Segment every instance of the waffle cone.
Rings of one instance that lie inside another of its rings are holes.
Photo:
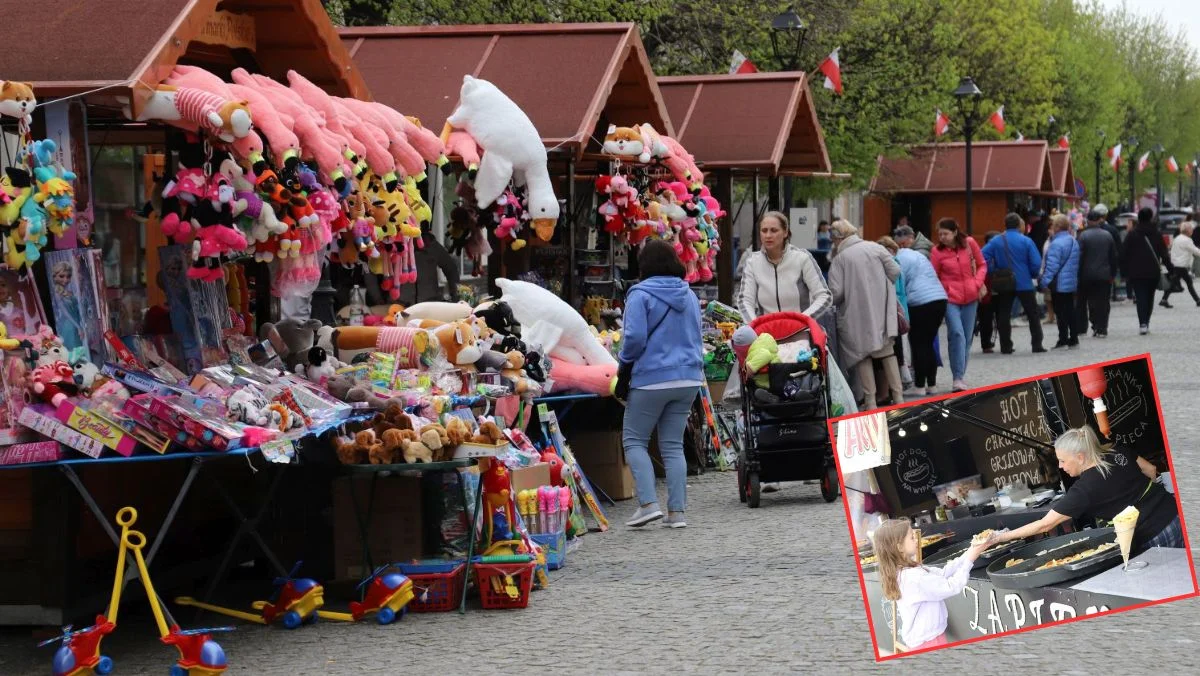
[[[1119,544],[1125,566],[1128,564],[1135,527],[1136,522],[1117,523],[1114,528],[1117,542]]]

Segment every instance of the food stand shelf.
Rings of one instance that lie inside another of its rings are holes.
[[[1149,565],[1143,568],[1125,571],[1119,565],[1071,587],[1075,591],[1117,596],[1142,600],[1160,600],[1193,593],[1194,589],[1186,550],[1156,547],[1130,559],[1131,563],[1145,560]]]

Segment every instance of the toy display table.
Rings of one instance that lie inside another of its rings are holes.
[[[469,467],[476,462],[478,458],[467,458],[435,463],[361,464],[342,465],[342,471],[350,476],[369,474],[371,478],[364,514],[355,491],[353,480],[349,482],[352,506],[358,527],[363,554],[364,570],[369,571],[375,570],[375,563],[372,559],[370,547],[370,525],[377,483],[380,477],[392,474],[420,475],[434,473],[455,472],[461,492],[462,505],[471,519],[467,556],[469,562],[474,555],[475,537],[475,522],[481,508],[482,490],[476,491],[473,511],[470,510],[468,488],[459,469]],[[465,606],[467,585],[464,584],[459,613],[465,613]]]

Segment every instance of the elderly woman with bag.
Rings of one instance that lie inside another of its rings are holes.
[[[843,364],[857,374],[864,400],[862,410],[870,410],[877,406],[874,360],[881,360],[893,404],[903,403],[903,386],[894,349],[894,339],[899,335],[902,316],[899,311],[895,283],[900,274],[900,266],[883,246],[861,239],[855,226],[844,220],[838,220],[832,225],[833,257],[829,274],[829,288],[838,311],[839,349]]]

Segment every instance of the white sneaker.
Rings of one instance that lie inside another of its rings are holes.
[[[663,519],[663,514],[656,502],[646,507],[639,507],[631,519],[625,525],[632,527],[641,527],[659,519]]]
[[[955,392],[961,392],[969,389],[965,381],[961,380],[954,380],[952,384],[952,390]]]
[[[669,515],[662,520],[661,526],[665,528],[685,528],[687,524],[682,513],[679,513],[673,516]]]
[[[1139,334],[1142,335],[1147,335],[1149,332],[1149,326],[1144,324],[1140,326],[1139,330]]]

